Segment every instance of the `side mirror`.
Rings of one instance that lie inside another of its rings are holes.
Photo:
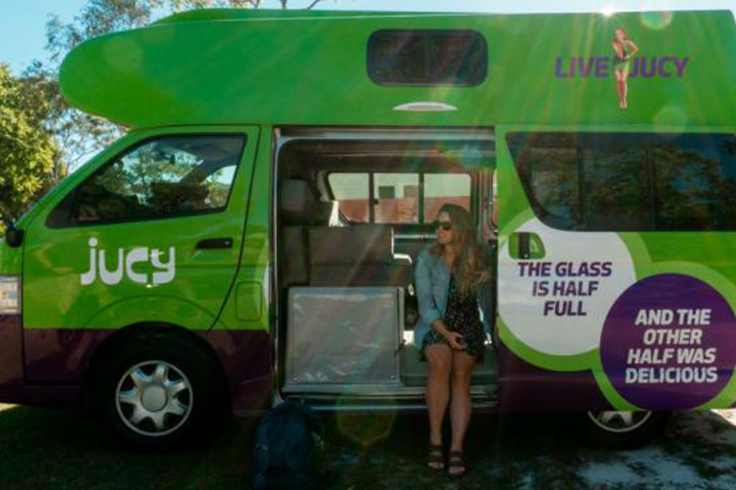
[[[24,231],[20,229],[17,229],[11,226],[6,232],[5,237],[6,242],[9,246],[13,248],[17,248],[21,246],[23,242],[24,235]]]
[[[12,221],[3,219],[6,225],[7,229],[5,232],[5,242],[13,248],[19,248],[23,243],[23,236],[25,233],[17,228],[15,226]]]

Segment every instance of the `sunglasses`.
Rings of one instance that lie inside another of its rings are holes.
[[[434,228],[438,230],[441,229],[444,231],[450,231],[452,228],[452,223],[449,221],[435,221],[434,226]]]

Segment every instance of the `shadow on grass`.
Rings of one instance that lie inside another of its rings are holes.
[[[212,489],[235,489],[246,488],[243,481],[252,445],[252,434],[256,421],[252,419],[233,419],[218,436],[204,447],[183,449],[164,454],[137,453],[122,446],[108,431],[101,429],[99,423],[83,412],[54,410],[24,407],[6,407],[0,414],[0,490],[28,489],[81,490]]]
[[[561,488],[583,488],[575,471],[586,454],[585,442],[577,437],[579,425],[574,417],[566,415],[517,414],[513,415],[474,415],[466,440],[466,455],[469,467],[469,473],[459,481],[425,468],[428,432],[426,418],[422,416],[401,416],[394,419],[390,436],[378,442],[364,442],[371,439],[356,437],[360,426],[374,424],[373,417],[352,417],[349,422],[340,423],[339,419],[332,423],[340,437],[334,438],[335,443],[331,448],[333,480],[330,489],[407,489],[474,488],[483,489],[550,488],[550,481],[557,481]]]
[[[340,436],[332,438],[336,443],[331,449],[333,477],[329,489],[379,490],[390,489],[435,490],[450,489],[554,490],[559,489],[587,490],[674,489],[736,489],[736,420],[729,421],[715,412],[677,413],[669,430],[645,448],[632,451],[616,451],[594,445],[582,437],[581,415],[545,414],[520,414],[491,416],[477,415],[473,418],[466,440],[466,453],[469,465],[469,473],[459,481],[426,469],[425,464],[427,432],[425,417],[398,417],[393,421],[391,435],[379,442],[360,444],[360,425],[377,425],[372,416],[364,420],[358,417],[333,424]],[[341,427],[350,429],[347,437]]]
[[[427,431],[425,415],[372,414],[368,416],[333,415],[325,418],[327,429],[327,461],[331,476],[324,488],[332,490],[432,489],[526,489],[667,488],[667,474],[659,487],[650,485],[653,475],[645,470],[637,477],[636,472],[646,452],[632,459],[625,453],[596,448],[581,439],[578,421],[571,416],[550,414],[474,416],[467,438],[466,451],[470,468],[468,475],[458,482],[425,468]],[[205,447],[184,448],[165,454],[143,454],[124,448],[85,413],[21,407],[0,407],[0,490],[170,489],[174,490],[203,489],[249,489],[248,466],[257,419],[232,419],[222,432]],[[646,451],[694,474],[689,480],[736,472],[736,430],[728,421],[712,412],[677,415],[670,431]],[[619,467],[632,472],[633,481],[613,482],[588,478],[593,467],[614,470]],[[722,458],[713,464],[716,453]]]

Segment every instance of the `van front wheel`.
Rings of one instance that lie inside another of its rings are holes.
[[[671,415],[669,412],[657,412],[642,410],[638,411],[587,411],[584,418],[588,438],[594,443],[617,449],[633,449],[647,444],[664,430]]]
[[[176,335],[150,332],[139,336],[117,347],[99,368],[95,392],[96,406],[105,420],[125,442],[138,446],[166,448],[197,434],[204,434],[208,428],[214,428],[223,417],[224,408],[221,378],[212,361],[201,348],[193,343]]]

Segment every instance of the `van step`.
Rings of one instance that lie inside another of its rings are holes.
[[[331,410],[366,410],[409,409],[413,407],[423,410],[426,408],[425,401],[425,391],[423,387],[389,387],[392,389],[381,392],[374,389],[359,391],[361,387],[351,386],[308,386],[302,385],[285,388],[282,392],[285,399],[291,399],[317,407],[325,407]],[[498,390],[496,385],[471,386],[471,399],[475,407],[482,406],[496,406],[498,399]]]

